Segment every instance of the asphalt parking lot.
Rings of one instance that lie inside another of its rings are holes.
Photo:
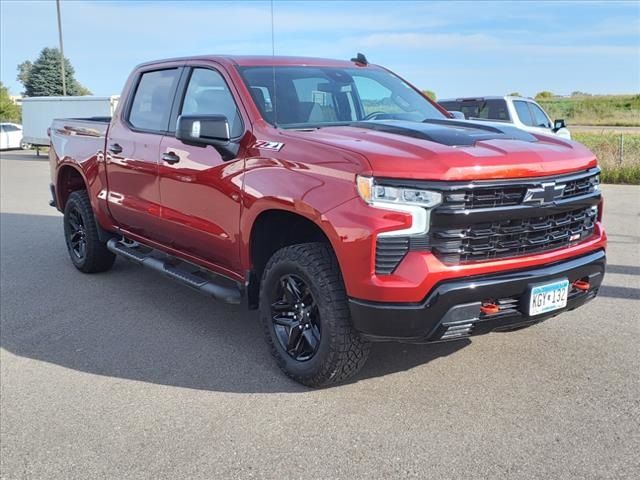
[[[287,380],[272,362],[253,313],[214,302],[163,277],[119,259],[110,273],[84,276],[73,268],[65,251],[60,214],[48,206],[49,169],[47,159],[22,152],[2,153],[0,162],[1,338],[0,469],[2,479],[256,478],[293,479],[413,478],[634,479],[640,477],[640,187],[605,186],[605,223],[609,232],[608,271],[600,297],[585,307],[524,330],[434,346],[376,344],[366,367],[352,383],[315,392]]]

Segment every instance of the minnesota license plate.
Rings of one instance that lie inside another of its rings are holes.
[[[529,309],[529,315],[532,316],[550,312],[565,307],[567,304],[569,281],[565,279],[556,282],[534,286],[531,290]]]

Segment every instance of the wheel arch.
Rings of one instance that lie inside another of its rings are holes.
[[[56,187],[57,205],[60,211],[64,211],[65,206],[70,194],[74,191],[81,190],[88,190],[88,184],[82,171],[75,166],[67,163],[60,166],[57,173],[56,180]]]
[[[258,304],[259,287],[261,276],[268,261],[277,250],[284,247],[303,243],[318,242],[327,244],[335,255],[334,245],[331,239],[335,234],[327,223],[322,221],[322,215],[316,211],[303,213],[299,211],[282,208],[272,207],[263,210],[255,216],[250,226],[250,233],[245,244],[245,263],[248,267],[247,291],[249,308],[256,308]]]

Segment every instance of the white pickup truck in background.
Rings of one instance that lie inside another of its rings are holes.
[[[534,133],[553,134],[566,139],[571,139],[571,135],[565,124],[564,120],[559,119],[552,122],[541,106],[532,99],[515,96],[492,96],[488,97],[476,97],[438,100],[438,104],[450,112],[462,112],[465,118],[470,120],[492,122],[503,122],[510,123],[523,130]]]
[[[118,103],[119,95],[107,97],[85,96],[61,96],[27,97],[22,100],[22,110],[23,142],[36,146],[49,146],[47,131],[54,119],[63,118],[111,117]]]

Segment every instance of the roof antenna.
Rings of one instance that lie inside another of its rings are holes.
[[[364,66],[368,65],[368,61],[365,55],[361,53],[357,53],[357,55],[355,58],[351,58],[351,60],[350,61]]]
[[[278,122],[277,111],[277,101],[276,80],[275,57],[275,49],[274,8],[274,0],[270,0],[271,18],[271,32],[272,54],[272,58],[273,62],[272,67],[273,89],[272,97],[272,102],[274,117],[274,125],[277,129]]]

